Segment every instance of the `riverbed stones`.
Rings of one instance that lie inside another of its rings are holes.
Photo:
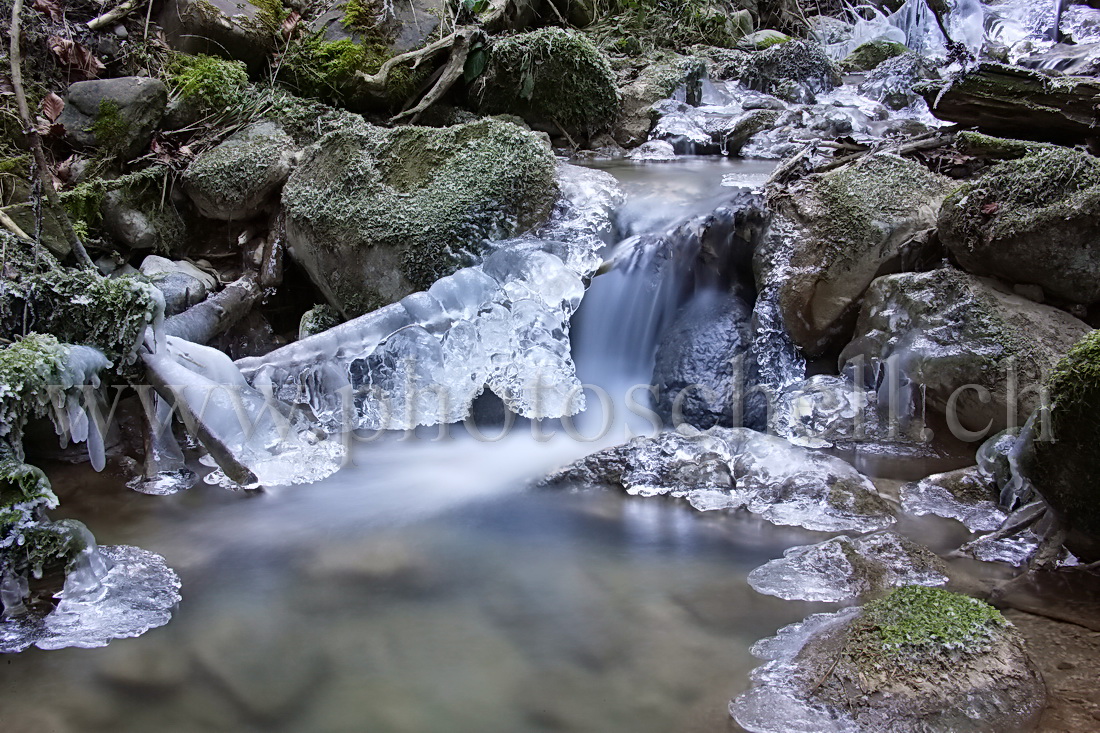
[[[1052,146],[1040,149],[1019,159],[1002,162],[971,183],[959,187],[944,203],[939,216],[939,235],[961,267],[976,274],[996,276],[1011,283],[1040,286],[1046,296],[1073,303],[1090,304],[1100,301],[1100,160],[1082,151]]]
[[[162,81],[153,78],[132,76],[79,82],[71,84],[66,94],[65,106],[57,121],[65,128],[66,139],[77,146],[97,148],[105,153],[129,159],[137,156],[147,147],[154,131],[164,114],[167,103],[167,90]]]
[[[251,218],[262,211],[289,176],[295,148],[290,136],[273,122],[261,122],[244,128],[210,150],[202,154],[189,165],[183,177],[184,188],[202,215],[215,220],[241,220]]]
[[[429,287],[436,280],[470,263],[484,248],[487,240],[507,238],[544,222],[557,196],[554,157],[544,137],[514,124],[493,118],[448,128],[400,127],[388,130],[358,121],[331,133],[306,150],[302,161],[282,191],[290,251],[332,305],[345,317],[357,316]]]
[[[616,80],[607,57],[592,41],[579,32],[557,28],[545,28],[534,31],[496,39],[491,46],[487,66],[470,93],[478,110],[485,114],[516,114],[537,129],[556,135],[564,134],[576,140],[585,140],[611,129],[620,111]]]
[[[877,365],[888,365],[925,395],[928,407],[947,416],[952,430],[960,439],[980,439],[1012,425],[1022,425],[1041,402],[1039,388],[1044,378],[1079,339],[1091,330],[1088,325],[1062,310],[1032,302],[986,281],[948,266],[931,272],[889,275],[876,279],[866,291],[856,328],[856,337],[843,351],[839,361],[867,369]]]
[[[878,275],[910,269],[935,255],[926,235],[935,225],[938,210],[953,184],[918,164],[891,154],[874,154],[838,170],[806,177],[772,194],[769,200],[779,219],[755,254],[754,265],[759,289],[777,287],[780,309],[792,340],[810,356],[820,356],[841,345],[851,331],[864,291]]]
[[[1045,705],[1046,693],[1041,674],[1030,660],[1020,635],[995,609],[981,601],[935,588],[907,586],[861,608],[812,616],[753,646],[754,655],[769,662],[754,673],[755,687],[731,702],[730,712],[742,727],[755,733],[785,733],[790,730],[917,731],[946,730],[968,733],[1033,729]]]
[[[628,147],[633,147],[647,141],[655,120],[653,105],[662,100],[681,95],[686,104],[699,104],[701,97],[701,80],[706,74],[705,62],[697,57],[680,55],[669,52],[658,52],[643,59],[641,63],[627,66],[619,70],[619,91],[621,99],[621,115],[614,128],[614,137],[619,144]]]

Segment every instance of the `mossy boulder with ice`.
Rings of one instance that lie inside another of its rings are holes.
[[[1076,303],[1092,304],[1100,300],[1100,159],[1072,149],[1049,146],[1024,157],[996,165],[978,179],[959,188],[944,202],[939,218],[939,235],[962,268],[980,275],[992,275],[1014,283],[1039,285],[1048,296]]]
[[[497,39],[492,44],[486,69],[473,88],[471,94],[479,111],[488,114],[515,114],[536,128],[556,134],[560,131],[577,139],[586,139],[611,129],[621,110],[614,72],[605,54],[582,33],[558,28],[545,28],[535,31]]]
[[[706,75],[706,64],[702,58],[663,51],[639,58],[636,63],[623,64],[618,71],[619,92],[622,102],[622,111],[613,133],[617,143],[627,147],[634,147],[647,141],[655,120],[654,105],[659,101],[680,95],[689,103],[698,103],[701,97],[701,84]]]
[[[492,118],[449,128],[400,127],[388,130],[359,122],[331,133],[306,151],[302,162],[285,185],[282,198],[287,217],[287,233],[292,255],[302,264],[331,304],[347,317],[355,316],[397,300],[472,262],[483,251],[488,240],[507,238],[538,225],[546,219],[557,197],[554,156],[542,137],[514,124]]]
[[[794,342],[812,356],[819,356],[841,345],[852,330],[863,294],[872,281],[882,274],[904,270],[925,259],[937,259],[925,236],[934,228],[939,207],[953,185],[948,178],[931,173],[923,166],[892,154],[868,155],[859,162],[831,172],[806,177],[770,195],[770,207],[777,212],[777,219],[753,260],[759,289],[776,288],[784,322]]]
[[[183,177],[184,187],[199,212],[209,218],[221,220],[240,220],[249,218],[261,212],[289,176],[295,146],[289,135],[272,122],[260,122],[239,131],[211,150],[199,156],[188,167]]]
[[[41,577],[47,572],[64,568],[83,547],[75,541],[74,534],[66,531],[65,525],[55,525],[46,518],[45,511],[58,507],[58,501],[47,478],[40,469],[8,456],[0,458],[0,583],[6,581],[9,585],[18,578]],[[8,587],[0,600],[0,611],[12,611],[8,604],[21,605],[24,593],[20,593],[18,599],[14,598],[14,588]]]
[[[1059,309],[1039,304],[998,288],[996,284],[949,267],[928,272],[891,275],[877,278],[866,291],[853,340],[843,351],[839,361],[869,368],[888,361],[917,389],[923,390],[929,408],[959,422],[954,430],[976,431],[970,440],[986,436],[1011,425],[1022,425],[1040,403],[1039,387],[1045,377],[1080,338],[1091,330],[1088,325]]]
[[[842,71],[851,72],[869,71],[877,67],[886,60],[905,54],[910,50],[903,44],[887,40],[879,39],[862,44],[845,57],[840,65]]]
[[[1048,384],[1052,406],[1050,413],[1050,435],[1043,436],[1038,425],[1029,437],[1032,449],[1023,454],[1020,467],[1069,530],[1066,546],[1084,560],[1100,560],[1100,493],[1097,489],[1096,477],[1100,468],[1100,453],[1096,450],[1100,442],[1100,331],[1093,331],[1074,346],[1053,372]]]
[[[712,79],[720,81],[738,81],[751,89],[773,94],[789,101],[812,102],[815,94],[831,90],[842,82],[839,71],[820,45],[810,41],[800,40],[773,45],[761,51],[749,52],[696,46],[693,51],[709,60],[709,72]]]
[[[915,53],[909,52],[893,56],[876,65],[859,85],[858,90],[862,95],[881,102],[890,109],[901,110],[913,106],[922,98],[913,88],[919,83],[938,78],[938,70],[934,62],[925,57]]]
[[[817,615],[781,630],[776,638],[764,640],[753,647],[754,655],[769,660],[768,675],[757,675],[758,685],[732,702],[729,709],[738,723],[751,732],[770,733],[790,730],[795,723],[802,730],[885,730],[909,732],[947,730],[964,733],[999,730],[1028,730],[1034,726],[1045,705],[1046,693],[1042,677],[1029,658],[1020,636],[998,611],[982,601],[935,588],[908,585],[858,609]]]

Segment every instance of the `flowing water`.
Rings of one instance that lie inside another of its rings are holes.
[[[738,730],[726,711],[727,700],[748,687],[751,643],[830,605],[779,600],[750,590],[746,574],[790,547],[820,541],[829,535],[769,524],[747,514],[700,513],[683,504],[598,491],[576,493],[529,488],[529,481],[623,436],[611,435],[589,444],[566,438],[537,441],[528,422],[497,442],[476,441],[455,427],[442,439],[439,428],[422,429],[414,438],[398,433],[352,446],[350,466],[318,483],[248,496],[204,484],[175,496],[153,497],[129,491],[119,467],[55,466],[48,472],[62,501],[56,517],[79,516],[103,544],[129,543],[162,554],[181,577],[183,600],[168,626],[100,649],[31,650],[2,659],[0,713],[4,731],[175,731],[418,732],[630,731],[644,733]],[[628,193],[617,222],[620,236],[660,233],[685,216],[704,214],[744,185],[762,184],[772,163],[710,159],[607,164]],[[613,387],[648,378],[659,308],[639,314],[638,281],[598,276],[575,321],[575,348],[580,378]],[[625,358],[612,335],[643,321],[650,339]],[[917,520],[906,520],[934,550],[958,545],[957,531],[933,539]]]

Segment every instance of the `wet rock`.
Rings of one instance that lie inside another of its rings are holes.
[[[883,592],[891,588],[909,585],[942,586],[948,582],[948,567],[942,560],[927,548],[890,531],[881,531],[854,538],[840,536],[817,544],[791,548],[779,559],[771,561],[751,572],[748,577],[749,584],[758,592],[790,600],[840,602]]]
[[[698,108],[673,100],[667,100],[654,106],[654,113],[659,119],[651,134],[653,138],[670,142],[678,154],[738,155],[750,138],[760,132],[771,128],[781,115],[773,109],[754,109],[746,111],[739,107],[719,108]]]
[[[650,496],[666,495],[685,499],[698,510],[731,510],[743,507],[773,523],[826,531],[868,531],[888,527],[894,520],[893,513],[868,480],[842,460],[804,450],[782,439],[743,428],[716,428],[706,433],[681,434],[668,431],[652,438],[638,438],[625,445],[599,452],[549,476],[544,483],[551,486],[618,486],[631,495]]]
[[[167,0],[160,11],[159,23],[169,44],[173,49],[189,54],[205,54],[240,60],[257,72],[274,49],[285,11],[280,3],[263,0]]]
[[[990,482],[990,478],[975,466],[945,473],[935,474],[916,482],[907,483],[901,487],[902,508],[906,513],[918,516],[930,514],[959,521],[973,532],[991,532],[1000,528],[1007,515],[998,505],[996,486]]]
[[[915,53],[905,53],[891,57],[875,66],[858,88],[860,94],[872,99],[879,101],[892,110],[901,110],[911,107],[919,102],[923,105],[923,98],[913,89],[917,83],[938,78],[937,70],[929,60]]]
[[[644,143],[632,151],[629,156],[633,160],[655,160],[664,161],[676,159],[676,152],[674,146],[669,142],[662,140],[653,140]]]
[[[911,585],[860,608],[812,616],[753,646],[754,655],[769,662],[753,672],[754,687],[731,702],[730,712],[741,726],[754,733],[784,733],[791,730],[867,731],[879,730],[906,731],[948,730],[962,732],[1033,729],[1047,701],[1042,677],[1029,658],[1020,635],[995,609],[978,600],[932,588]]]
[[[619,72],[619,91],[622,104],[621,115],[614,129],[614,135],[617,142],[625,147],[633,147],[647,141],[655,120],[652,108],[659,101],[674,97],[688,104],[698,104],[701,97],[701,80],[705,75],[705,64],[701,59],[665,52],[643,59],[641,64],[628,67]]]
[[[339,312],[327,304],[318,304],[302,315],[299,325],[299,340],[327,330],[343,322]]]
[[[935,253],[924,234],[933,227],[940,204],[952,185],[949,179],[931,173],[919,164],[888,154],[875,154],[836,171],[807,177],[772,195],[770,203],[789,224],[774,227],[755,254],[754,265],[759,290],[776,285],[784,321],[793,341],[810,356],[819,356],[840,345],[851,331],[863,292],[877,276],[915,266]]]
[[[929,272],[891,275],[876,279],[867,290],[856,328],[856,337],[843,351],[839,360],[859,368],[877,365],[897,371],[898,384],[910,392],[923,390],[928,407],[948,417],[950,428],[957,438],[975,440],[1012,425],[1022,425],[1040,403],[1039,387],[1043,377],[1090,327],[1063,311],[1030,301],[999,289],[993,284],[949,267]]]
[[[189,165],[183,176],[184,188],[202,215],[216,220],[239,220],[251,218],[263,210],[289,176],[294,152],[293,140],[273,122],[262,122],[244,128],[211,150],[199,156]]]
[[[1040,422],[1025,429],[1023,452],[1019,460],[1020,468],[1069,530],[1065,546],[1084,561],[1100,560],[1100,504],[1096,500],[1095,477],[1100,465],[1097,448],[1100,437],[1100,332],[1092,331],[1076,345],[1054,369],[1048,383],[1052,404],[1047,431]]]
[[[287,215],[287,235],[291,253],[302,265],[331,304],[346,317],[360,315],[430,286],[434,281],[460,268],[481,252],[485,240],[505,238],[541,223],[548,216],[557,194],[553,155],[540,136],[508,122],[490,119],[449,128],[402,127],[388,130],[360,122],[332,132],[305,152],[304,158],[283,189],[282,199]]]
[[[204,300],[206,296],[217,288],[217,278],[186,261],[175,262],[159,256],[149,255],[142,261],[140,272],[150,280],[165,297],[165,316],[172,316]]]
[[[906,54],[909,49],[903,44],[882,39],[878,39],[860,45],[844,58],[840,65],[841,69],[847,72],[871,71],[885,61]]]
[[[939,235],[962,268],[979,275],[992,275],[1010,282],[1041,286],[1045,294],[1075,303],[1090,304],[1100,300],[1100,160],[1077,150],[1051,147],[996,165],[975,181],[962,186],[945,201],[939,217]]]
[[[746,426],[763,428],[766,409],[762,396],[746,402],[748,386],[756,383],[753,374],[755,362],[748,353],[753,341],[750,325],[751,309],[738,296],[717,292],[708,292],[698,296],[682,309],[658,346],[652,382],[659,388],[657,411],[673,427],[684,422],[703,430],[717,424],[726,427]]]
[[[153,133],[164,114],[167,103],[167,91],[161,80],[145,77],[121,77],[110,79],[85,81],[72,84],[66,94],[65,106],[57,122],[65,128],[66,138],[73,144],[85,147],[95,147],[108,154],[120,156],[128,160],[141,154],[148,145]]]
[[[820,46],[810,41],[793,41],[772,46],[762,51],[748,52],[695,46],[694,51],[709,58],[710,78],[721,81],[738,80],[748,88],[773,94],[788,101],[812,102],[815,95],[832,89],[840,84],[839,72]]]
[[[583,34],[558,28],[546,28],[535,31],[497,39],[492,43],[487,67],[472,89],[471,95],[479,111],[486,114],[517,114],[535,128],[555,135],[562,133],[576,140],[585,140],[611,129],[620,111],[616,80],[607,57]]]

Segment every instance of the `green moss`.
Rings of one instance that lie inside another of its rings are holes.
[[[860,45],[841,62],[841,68],[846,71],[870,71],[886,60],[905,54],[910,50],[903,44],[884,40],[877,40]]]
[[[40,579],[46,570],[63,569],[83,547],[77,532],[73,531],[74,521],[50,522],[44,511],[58,507],[58,501],[43,471],[9,456],[2,456],[0,460],[0,574],[9,571],[19,574],[30,574]]]
[[[957,134],[955,145],[962,152],[967,154],[1007,160],[1020,158],[1040,150],[1055,147],[1047,144],[1030,141],[1016,140],[996,137],[970,130],[964,130]]]
[[[899,674],[920,674],[928,668],[949,665],[953,659],[970,657],[988,651],[995,636],[1009,625],[997,610],[982,601],[939,589],[920,586],[907,586],[893,591],[883,598],[867,604],[858,618],[853,621],[842,652],[859,667],[881,671],[885,669],[894,670]]]
[[[99,104],[96,117],[88,130],[94,134],[97,146],[108,152],[119,152],[127,143],[131,125],[122,116],[117,101],[110,99],[102,99]]]
[[[361,0],[348,0],[343,8],[343,17],[340,22],[345,29],[351,29],[355,28],[367,30],[372,29],[375,24],[377,13],[376,9]]]
[[[122,197],[121,204],[131,209],[139,211],[150,220],[156,233],[155,249],[159,252],[169,252],[184,245],[186,236],[186,227],[181,217],[174,207],[165,203],[164,190],[171,170],[165,166],[153,166],[113,179],[95,178],[80,184],[70,191],[61,193],[61,201],[75,228],[85,237],[98,234],[102,219],[102,205],[109,192],[119,192]]]
[[[304,313],[300,321],[299,330],[299,338],[305,338],[328,330],[343,322],[339,312],[327,304],[319,304]]]
[[[393,55],[379,37],[369,37],[361,42],[351,39],[328,41],[319,33],[299,40],[291,48],[285,57],[282,72],[300,94],[341,104],[350,104],[361,100],[364,95],[358,74],[374,75]],[[401,105],[425,79],[428,71],[423,68],[414,72],[409,66],[397,66],[391,70],[382,101],[392,108]]]
[[[828,504],[837,510],[863,516],[879,516],[886,515],[891,513],[889,506],[882,498],[866,489],[861,481],[854,479],[842,479],[833,483],[827,498]]]
[[[517,114],[533,124],[553,125],[571,135],[589,137],[609,129],[621,112],[615,78],[607,57],[583,34],[558,28],[545,28],[535,31],[498,39],[492,45],[487,69],[476,85],[474,95],[481,111],[491,114]]]
[[[206,55],[189,56],[185,55],[177,55],[169,65],[168,82],[171,88],[189,102],[200,105],[206,109],[221,109],[231,107],[240,103],[244,96],[244,91],[248,83],[248,75],[245,65],[239,61],[232,61]]]
[[[248,0],[249,3],[259,9],[258,18],[260,25],[263,30],[273,35],[280,32],[283,21],[288,17],[289,13],[283,5],[281,0]]]
[[[22,430],[28,419],[45,415],[48,402],[48,387],[62,383],[65,365],[70,349],[52,336],[32,333],[0,350],[0,443],[3,447],[0,454],[22,456]]]

